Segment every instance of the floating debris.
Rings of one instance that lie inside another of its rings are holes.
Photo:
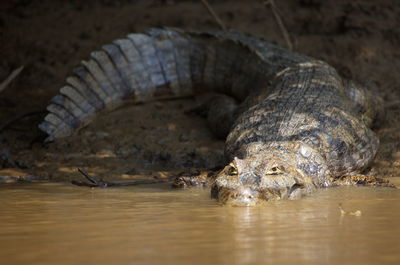
[[[362,214],[363,213],[359,210],[357,210],[353,212],[343,210],[342,205],[340,202],[338,206],[341,213],[342,218],[344,216],[361,216]]]

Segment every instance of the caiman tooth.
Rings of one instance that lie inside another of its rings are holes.
[[[65,86],[60,89],[60,93],[71,99],[84,113],[93,113],[95,110],[85,98],[74,88],[70,86]]]
[[[113,99],[111,96],[109,96],[98,82],[99,81],[95,80],[93,76],[87,67],[78,67],[73,70],[73,71],[82,81],[86,83],[86,84],[91,90],[95,92],[104,103],[106,107],[108,106]],[[82,61],[82,64],[85,64],[87,62]]]
[[[155,88],[167,85],[164,74],[161,67],[159,58],[157,56],[156,51],[152,42],[152,39],[148,36],[144,34],[129,34],[128,37],[133,43],[140,55],[145,68],[149,73],[154,87],[154,91],[149,91],[149,94],[154,94]]]
[[[127,39],[120,39],[115,41],[112,43],[116,44],[124,55],[128,63],[128,69],[132,72],[132,76],[135,80],[137,84],[134,92],[136,97],[138,101],[143,101],[151,96],[148,91],[154,91],[155,88],[150,77],[150,75],[145,66],[138,51],[131,40]]]
[[[118,74],[120,80],[123,84],[122,89],[125,97],[135,93],[135,89],[138,85],[134,77],[134,73],[130,67],[128,62],[121,50],[120,50],[116,44],[110,44],[103,46],[103,48],[111,59]]]
[[[87,100],[89,104],[95,108],[96,110],[100,110],[105,108],[104,103],[101,99],[96,93],[96,92],[90,89],[87,85],[87,84],[77,77],[75,76],[71,76],[66,78],[66,83],[73,87]]]

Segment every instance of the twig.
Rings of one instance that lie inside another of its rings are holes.
[[[130,186],[137,185],[150,184],[165,183],[165,181],[163,180],[157,180],[153,181],[149,180],[140,180],[132,182],[121,182],[123,183],[108,182],[101,179],[99,180],[91,176],[84,170],[78,167],[78,171],[90,182],[86,182],[76,181],[75,180],[71,181],[71,184],[79,186],[84,186],[93,188],[97,187],[99,188],[103,188],[119,186]]]
[[[20,66],[20,67],[11,72],[11,73],[0,85],[0,93],[6,88],[13,79],[19,75],[22,70],[23,70],[24,66]]]
[[[1,132],[13,123],[27,117],[42,114],[43,114],[46,112],[43,110],[39,111],[36,111],[25,113],[22,114],[17,116],[18,117],[13,118],[10,120],[1,125],[0,126],[0,132]]]
[[[97,184],[97,180],[89,175],[87,172],[80,168],[76,169],[89,181],[94,184]]]
[[[207,1],[208,0],[201,0],[201,1],[208,11],[210,13],[217,23],[221,28],[221,29],[225,31],[227,30],[224,24],[220,18],[218,16],[213,9],[209,4]]]
[[[286,42],[289,49],[289,50],[293,50],[293,44],[291,40],[290,36],[287,30],[279,13],[279,11],[274,1],[275,0],[264,0],[263,3],[266,6],[270,6],[271,10],[278,25]]]

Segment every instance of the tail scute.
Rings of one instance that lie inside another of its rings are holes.
[[[144,34],[130,34],[124,39],[119,39],[90,54],[90,58],[73,70],[73,75],[67,78],[67,85],[60,90],[60,94],[53,98],[48,108],[49,113],[38,127],[49,135],[46,141],[51,141],[71,134],[89,123],[96,113],[104,109],[112,109],[120,105],[128,97],[132,98],[137,102],[163,97],[191,95],[195,89],[211,89],[232,95],[239,99],[244,99],[253,87],[259,86],[261,81],[265,82],[265,77],[277,72],[294,63],[309,59],[303,56],[294,54],[266,41],[254,37],[228,32],[217,32],[205,33],[193,31],[185,31],[177,29],[150,29]]]
[[[149,72],[149,76],[152,83],[152,87],[148,87],[148,93],[152,95],[155,91],[158,86],[163,86],[167,83],[164,77],[164,73],[163,72],[153,43],[150,37],[144,34],[129,34],[128,37],[133,43],[139,54],[145,69],[144,70]]]
[[[139,100],[146,97],[147,91],[152,90],[154,86],[150,77],[149,71],[147,73],[146,67],[142,60],[140,55],[133,42],[129,39],[120,39],[112,42],[119,48],[126,59],[128,64],[126,69],[129,70],[130,79],[131,78],[135,80],[138,86],[134,90],[135,95]]]
[[[50,112],[45,118],[44,122],[42,122],[38,127],[49,135],[46,140],[48,141],[52,141],[58,138],[64,137],[69,135],[73,132],[73,128],[63,120],[56,115],[55,116],[54,112]]]
[[[103,51],[96,51],[91,53],[92,59],[97,62],[98,65],[103,72],[105,77],[108,81],[110,85],[110,89],[112,98],[117,99],[121,99],[127,94],[129,90],[128,85],[121,77],[121,75],[115,65],[111,60],[107,52],[112,52],[109,46],[103,46],[103,49],[106,48],[109,50]]]
[[[83,112],[79,114],[81,115],[85,115],[83,114],[89,112],[94,113],[95,109],[84,96],[83,96],[73,87],[66,85],[67,86],[63,86],[60,90],[60,93],[71,99],[72,103],[73,101],[77,107],[77,109],[79,109]]]
[[[51,103],[55,104],[59,106],[69,113],[79,121],[79,118],[83,116],[85,114],[84,113],[74,102],[68,97],[62,94],[58,94],[60,95],[57,95],[51,99]]]
[[[86,83],[81,80],[76,76],[71,76],[66,79],[67,84],[75,88],[88,102],[95,110],[100,110],[105,108],[104,103],[98,95],[88,87]]]
[[[92,59],[85,61],[81,61],[82,65],[86,68],[86,75],[85,79],[92,83],[93,86],[99,87],[98,91],[102,90],[103,92],[105,101],[111,102],[111,100],[118,99],[121,93],[115,89],[109,78],[106,74],[106,72],[102,69],[101,65],[96,58],[101,57],[97,54],[101,52],[92,52],[91,55]]]
[[[133,88],[138,87],[137,82],[134,77],[135,75],[129,66],[129,63],[122,52],[117,45],[113,44],[103,46],[103,49],[108,55],[113,62],[115,71],[110,71],[118,78],[113,82],[119,82],[123,85],[119,88],[121,91],[124,98],[130,95],[135,92]]]
[[[176,32],[169,30],[154,28],[149,29],[145,32],[154,39],[158,56],[160,60],[166,79],[168,82],[173,94],[178,95],[183,95],[192,93],[192,79],[190,69],[190,48],[193,44],[189,39],[184,37]]]

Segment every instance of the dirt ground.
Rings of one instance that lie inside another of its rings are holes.
[[[205,30],[219,27],[199,1],[71,0],[46,0],[40,1],[18,0],[3,0],[0,4],[0,81],[4,80],[16,68],[24,65],[24,70],[0,95],[0,175],[3,181],[11,181],[17,177],[30,178],[37,177],[57,181],[66,181],[82,178],[75,168],[80,167],[99,177],[124,179],[139,178],[144,175],[166,177],[177,171],[192,168],[210,168],[223,164],[223,141],[216,139],[207,128],[204,120],[200,117],[185,112],[194,106],[193,98],[154,102],[138,105],[130,105],[101,116],[93,123],[74,136],[49,144],[43,144],[35,140],[44,135],[36,128],[45,114],[31,115],[2,128],[9,121],[25,113],[44,110],[49,101],[63,84],[66,77],[74,67],[92,51],[113,40],[150,27],[167,26]],[[343,76],[364,82],[371,82],[377,85],[385,101],[386,117],[378,121],[376,131],[382,142],[376,159],[372,166],[372,172],[386,177],[399,176],[400,168],[400,96],[398,74],[400,67],[400,2],[393,0],[282,0],[276,2],[294,45],[296,51],[324,60],[336,67]],[[261,36],[285,46],[285,41],[270,9],[264,7],[259,0],[243,1],[219,1],[209,1],[229,28]]]

